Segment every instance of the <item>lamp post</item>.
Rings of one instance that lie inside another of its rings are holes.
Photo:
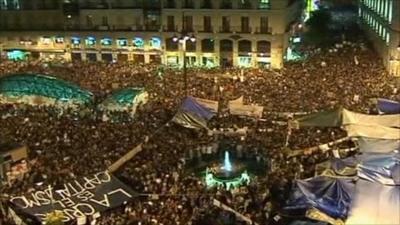
[[[191,42],[195,42],[196,40],[196,39],[193,35],[189,36],[187,34],[183,33],[182,33],[180,37],[176,36],[173,37],[172,40],[181,44],[182,44],[183,62],[183,67],[184,85],[185,93],[186,97],[188,95],[187,70],[186,51],[186,44],[189,39]]]

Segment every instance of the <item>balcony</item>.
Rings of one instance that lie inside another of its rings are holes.
[[[194,30],[200,33],[213,33],[214,31],[213,27],[211,26],[196,26],[195,25]]]
[[[272,28],[270,27],[257,27],[256,29],[256,33],[261,34],[272,34]]]
[[[166,25],[168,26],[163,26],[163,31],[166,32],[178,32],[178,26],[170,26]]]
[[[219,32],[222,33],[232,33],[231,27],[229,26],[222,26],[221,28],[220,26]]]
[[[243,26],[237,29],[234,30],[238,33],[251,33],[252,31],[251,27],[247,27]]]
[[[159,31],[160,29],[160,25],[150,24],[149,24],[145,26],[145,31]]]

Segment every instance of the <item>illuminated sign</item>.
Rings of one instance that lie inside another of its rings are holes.
[[[158,37],[152,37],[150,40],[150,47],[154,49],[160,49],[161,47],[161,39]]]
[[[126,38],[121,38],[117,39],[117,45],[120,47],[124,47],[128,46],[128,42]]]
[[[88,46],[94,46],[96,43],[96,39],[93,37],[87,37],[85,41],[85,44]]]
[[[112,44],[112,39],[110,38],[102,38],[104,39],[100,39],[102,40],[100,41],[102,46],[111,46]]]
[[[9,60],[13,60],[18,61],[27,59],[26,58],[26,53],[20,50],[12,50],[14,51],[7,52],[7,57]]]
[[[144,42],[143,38],[137,37],[136,36],[133,40],[133,46],[136,48],[144,48]]]
[[[74,45],[80,45],[81,41],[82,40],[78,37],[72,37],[71,39],[71,43]]]

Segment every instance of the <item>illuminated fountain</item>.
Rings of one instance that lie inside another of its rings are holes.
[[[248,185],[250,182],[250,177],[245,169],[244,164],[240,163],[235,163],[233,167],[232,163],[231,163],[229,151],[225,151],[223,164],[212,165],[211,167],[207,167],[206,172],[205,182],[208,187],[222,186],[229,190],[232,189],[237,188],[243,185]]]

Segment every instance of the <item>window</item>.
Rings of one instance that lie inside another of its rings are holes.
[[[268,33],[268,29],[269,25],[268,17],[264,16],[260,17],[260,33]]]
[[[270,4],[269,0],[259,0],[259,7],[257,8],[262,9],[268,9],[270,8]]]
[[[214,40],[212,39],[203,39],[201,42],[201,51],[204,52],[214,52]]]
[[[204,16],[203,19],[203,28],[205,32],[212,32],[211,19],[211,17],[209,16]]]
[[[175,27],[174,16],[167,16],[167,30],[170,31],[175,31]]]
[[[389,1],[388,4],[389,5],[388,8],[388,21],[390,25],[392,23],[393,9],[393,0],[387,0]]]
[[[150,40],[150,47],[154,49],[161,49],[161,39],[158,37],[152,37]]]
[[[124,47],[128,46],[128,40],[125,38],[119,38],[118,40],[117,38],[117,43],[118,47]]]
[[[100,42],[102,46],[111,46],[112,44],[112,39],[107,37],[108,38],[102,38]]]
[[[139,37],[136,37],[134,38],[132,44],[133,42],[133,46],[134,48],[143,49],[144,47],[144,42],[143,38]]]
[[[210,0],[204,0],[202,6],[203,9],[211,9],[212,7],[212,1]]]
[[[222,19],[222,31],[225,32],[230,32],[230,18],[226,16],[223,16]]]
[[[89,47],[93,47],[96,43],[96,39],[93,37],[87,37],[85,40],[85,44]]]
[[[193,0],[184,0],[184,8],[193,8],[194,7]]]
[[[241,31],[244,33],[246,33],[250,32],[249,21],[249,17],[241,17]]]
[[[231,0],[222,0],[221,3],[220,8],[223,9],[230,9],[232,8],[232,4]]]
[[[108,26],[108,17],[107,16],[103,16],[102,19],[102,26]]]
[[[93,17],[91,15],[87,15],[86,18],[86,24],[88,27],[92,27],[93,25]]]
[[[184,22],[183,20],[184,27],[184,31],[191,32],[193,31],[193,17],[191,16],[184,16]]]
[[[239,3],[239,7],[242,9],[250,9],[252,8],[251,1],[249,0],[240,0]]]
[[[175,0],[166,0],[166,5],[165,3],[166,8],[175,8],[176,7],[175,4]]]

